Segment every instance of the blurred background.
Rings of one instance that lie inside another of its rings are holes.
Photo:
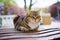
[[[11,25],[9,26],[13,25],[13,20],[16,15],[25,15],[26,13],[26,9],[25,11],[26,8],[29,9],[31,2],[32,4],[31,10],[36,10],[40,9],[40,15],[41,15],[45,14],[44,15],[48,14],[52,17],[50,18],[53,18],[53,20],[60,20],[60,0],[31,0],[33,1],[30,0],[0,0],[0,24],[4,26],[7,25]],[[24,2],[26,1],[26,3]]]

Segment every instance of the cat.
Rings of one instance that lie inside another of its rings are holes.
[[[15,17],[13,21],[14,23],[15,29],[19,30],[20,31],[26,32],[31,31],[37,31],[39,27],[41,18],[40,15],[39,11],[30,11],[30,12],[26,14],[26,16],[22,18],[19,16]]]

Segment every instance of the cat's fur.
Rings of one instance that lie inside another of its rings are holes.
[[[15,17],[14,20],[15,29],[26,32],[27,31],[37,31],[38,27],[39,29],[40,21],[41,19],[38,11],[30,11],[30,12],[29,14],[28,12],[26,16],[22,18],[19,16]]]

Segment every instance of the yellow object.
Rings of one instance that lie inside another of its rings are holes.
[[[42,17],[43,25],[47,25],[51,24],[51,16],[48,12],[47,14],[43,14]]]

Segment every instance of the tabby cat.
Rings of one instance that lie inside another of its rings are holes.
[[[15,17],[13,21],[14,21],[15,29],[19,30],[20,31],[26,32],[31,31],[37,31],[39,27],[41,18],[40,17],[39,12],[37,11],[30,11],[30,13],[27,13],[25,17],[21,18],[20,16]]]

